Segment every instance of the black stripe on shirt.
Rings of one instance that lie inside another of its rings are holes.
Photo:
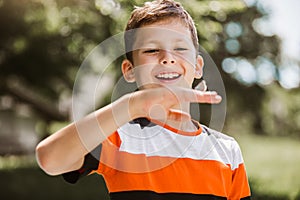
[[[116,192],[110,193],[110,196],[111,200],[184,200],[225,200],[228,198],[213,195],[205,194],[198,194],[178,193],[158,193],[151,191],[126,191],[122,192]]]

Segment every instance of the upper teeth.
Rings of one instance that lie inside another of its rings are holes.
[[[162,73],[157,75],[157,78],[169,78],[169,79],[178,77],[181,76],[177,73],[173,73],[175,72],[171,73]]]

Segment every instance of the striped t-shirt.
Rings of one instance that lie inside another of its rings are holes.
[[[199,129],[194,132],[185,132],[157,122],[146,126],[142,126],[137,123],[128,123],[121,127],[106,140],[101,145],[100,157],[100,161],[94,171],[102,175],[105,181],[112,200],[133,200],[137,199],[142,200],[185,199],[189,200],[200,199],[229,199],[233,200],[244,199],[250,199],[250,192],[244,164],[241,152],[238,144],[233,138],[198,124]],[[82,169],[80,173],[86,170]]]

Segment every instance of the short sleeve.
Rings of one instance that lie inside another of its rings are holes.
[[[229,199],[241,199],[246,200],[250,199],[251,194],[249,185],[245,166],[241,151],[239,146],[237,142],[236,141],[234,142],[233,153],[234,153],[233,157],[235,165],[235,169],[233,169],[232,180],[232,185]]]
[[[84,162],[81,168],[77,170],[65,173],[62,175],[64,179],[66,182],[74,184],[81,178],[88,175],[89,174],[93,171],[98,169],[101,151],[102,149],[102,143],[84,157]]]

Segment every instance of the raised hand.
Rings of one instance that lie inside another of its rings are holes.
[[[185,88],[177,87],[157,87],[159,88],[154,88],[142,90],[135,93],[131,94],[129,102],[130,110],[131,115],[139,117],[147,117],[155,119],[168,119],[177,121],[182,120],[190,120],[189,107],[189,103],[201,103],[216,104],[221,102],[222,98],[216,92],[212,91],[201,91],[194,89]]]

